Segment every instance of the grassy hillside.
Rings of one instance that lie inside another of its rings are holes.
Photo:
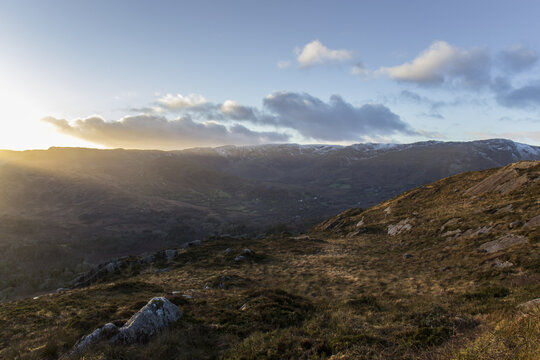
[[[103,342],[83,355],[84,359],[528,359],[536,359],[540,349],[540,310],[534,307],[527,308],[518,306],[540,296],[540,162],[522,162],[503,168],[457,175],[410,191],[366,210],[351,209],[318,225],[308,235],[297,237],[277,236],[259,239],[212,238],[197,247],[180,250],[180,255],[170,262],[159,261],[147,266],[135,266],[119,270],[89,287],[0,304],[0,359],[53,359],[68,351],[81,336],[108,322],[122,324],[153,296],[164,295],[179,306],[184,316],[178,323],[146,344],[133,346],[111,346]],[[242,261],[234,260],[246,247],[254,252]]]
[[[273,145],[192,149],[183,151],[104,150],[73,148],[55,148],[31,151],[0,151],[0,297],[0,301],[66,286],[66,281],[94,264],[119,256],[157,250],[213,235],[244,235],[255,237],[267,233],[304,231],[325,218],[351,207],[372,205],[410,189],[462,171],[477,170],[504,165],[522,159],[540,159],[540,148],[516,143],[508,140],[496,139],[463,143],[428,142],[400,145],[360,144],[345,147],[324,145]]]

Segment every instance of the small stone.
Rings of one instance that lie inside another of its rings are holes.
[[[243,254],[250,256],[254,255],[254,254],[249,248],[245,248],[243,251]]]
[[[406,253],[402,256],[406,259],[408,259],[413,257],[413,255],[408,253]]]
[[[514,266],[515,265],[511,262],[507,261],[503,261],[499,259],[495,259],[493,265],[494,267],[499,268],[506,268]]]
[[[240,255],[240,256],[235,257],[234,260],[235,262],[239,262],[244,260],[245,258],[245,257]]]
[[[227,254],[231,252],[233,250],[230,248],[228,248],[224,250],[224,253]]]
[[[169,261],[173,259],[178,256],[178,254],[177,250],[171,249],[167,249],[169,250],[165,250],[164,255],[167,261]]]

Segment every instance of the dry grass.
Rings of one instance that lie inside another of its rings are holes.
[[[515,306],[540,295],[539,229],[508,228],[509,224],[516,221],[524,222],[540,213],[539,199],[529,194],[540,194],[537,172],[529,170],[517,172],[531,180],[519,190],[502,195],[488,193],[474,199],[461,195],[470,185],[495,172],[472,173],[443,180],[433,185],[415,190],[363,212],[353,211],[341,216],[337,225],[323,233],[312,233],[310,238],[277,236],[261,240],[216,238],[188,250],[168,265],[170,271],[157,274],[154,268],[145,268],[138,275],[118,274],[88,288],[0,305],[0,357],[8,359],[54,358],[69,349],[79,337],[108,322],[122,323],[153,296],[166,295],[180,307],[184,315],[180,322],[145,345],[131,347],[100,345],[81,358],[88,359],[474,359],[534,359],[540,336],[538,312],[520,314]],[[509,232],[527,236],[530,242],[493,254],[477,251],[478,245]],[[442,237],[440,228],[451,218],[461,219],[443,231],[475,229],[485,226],[493,227],[488,233],[449,239]],[[407,218],[412,219],[413,229],[392,238],[384,233],[387,226]],[[232,260],[247,246],[256,254],[242,262]],[[367,232],[348,237],[363,216]],[[513,263],[510,267],[495,267],[496,259]],[[511,212],[496,212],[509,204],[513,206]],[[192,297],[172,296],[172,291],[179,291]],[[383,213],[390,206],[391,214]]]

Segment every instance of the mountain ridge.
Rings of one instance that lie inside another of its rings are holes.
[[[496,139],[465,143],[426,142],[402,145],[359,144],[347,147],[320,145],[273,145],[243,148],[229,147],[225,157],[223,148],[167,152],[146,150],[63,148],[18,152],[8,151],[0,152],[0,227],[3,237],[0,241],[0,258],[5,264],[0,270],[0,298],[22,295],[35,288],[46,289],[60,287],[62,282],[74,277],[74,273],[115,257],[158,249],[212,236],[225,234],[259,236],[263,233],[304,231],[324,219],[351,207],[369,207],[405,191],[460,172],[505,165],[519,159],[540,158],[540,148]],[[43,253],[52,254],[44,259],[41,269],[34,265]]]

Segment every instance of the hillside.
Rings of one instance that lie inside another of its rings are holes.
[[[519,162],[501,168],[460,174],[409,191],[365,210],[350,209],[317,225],[306,235],[292,237],[281,235],[258,238],[213,237],[196,246],[180,249],[169,258],[162,254],[146,262],[134,256],[90,286],[0,304],[0,357],[12,359],[52,359],[69,352],[78,339],[109,322],[121,326],[152,297],[165,296],[180,308],[183,318],[147,343],[127,346],[99,343],[72,358],[98,359],[421,359],[535,359],[540,349],[540,310],[534,305],[522,305],[540,296],[540,162]]]
[[[304,231],[323,219],[351,207],[368,207],[412,188],[461,172],[502,166],[515,161],[540,159],[540,148],[498,139],[463,143],[427,142],[403,145],[387,144],[358,144],[350,146],[310,145],[269,145],[246,147],[205,148],[166,152],[159,151],[52,148],[45,151],[0,151],[0,300],[65,286],[65,282],[97,263],[114,257],[151,251],[214,235],[255,237],[265,233],[295,232]]]

